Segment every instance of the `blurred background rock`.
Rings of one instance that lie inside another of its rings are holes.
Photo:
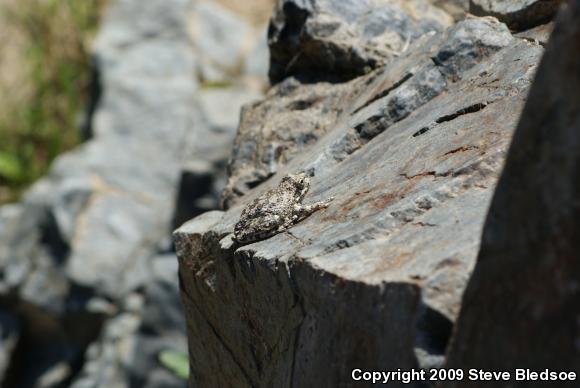
[[[174,227],[202,212],[216,208],[226,179],[225,169],[243,105],[260,99],[268,85],[267,24],[274,0],[233,1],[229,0],[0,0],[0,243],[0,379],[2,387],[183,387],[187,385],[178,358],[186,352],[185,324],[179,298],[176,260],[169,236]]]

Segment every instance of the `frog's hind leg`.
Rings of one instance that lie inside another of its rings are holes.
[[[305,205],[299,205],[295,207],[295,212],[293,218],[294,222],[295,221],[301,220],[309,216],[315,212],[319,210],[327,208],[332,201],[333,201],[334,197],[327,198],[328,199],[311,204]]]

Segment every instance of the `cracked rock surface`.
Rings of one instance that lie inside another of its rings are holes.
[[[229,210],[208,212],[186,223],[174,233],[180,268],[182,296],[187,319],[191,367],[190,386],[255,387],[349,386],[350,372],[354,367],[370,370],[392,370],[441,365],[454,322],[459,312],[461,297],[477,256],[484,220],[510,141],[544,47],[532,40],[513,36],[504,24],[490,19],[470,18],[442,32],[419,36],[404,54],[372,72],[344,83],[300,82],[301,76],[286,78],[274,87],[263,102],[245,107],[230,165],[230,180],[223,196]],[[241,247],[234,245],[230,236],[245,204],[276,185],[285,174],[312,168],[315,173],[305,203],[335,197],[331,205],[272,238]]]
[[[316,0],[312,1],[294,0],[283,0],[278,3],[268,31],[268,39],[270,50],[270,78],[274,84],[291,75],[299,75],[304,78],[326,76],[330,79],[339,80],[350,79],[387,63],[408,49],[409,44],[427,32],[440,31],[449,26],[453,20],[451,16],[441,9],[432,5],[426,0],[387,0],[383,1],[363,0]]]
[[[379,69],[366,76],[357,78],[347,83],[335,84],[326,83],[302,84],[295,78],[289,78],[274,87],[263,101],[247,108],[243,111],[229,167],[229,180],[223,195],[224,206],[228,207],[235,203],[238,197],[268,178],[282,168],[297,155],[302,154],[315,143],[318,153],[307,162],[314,167],[323,169],[343,159],[361,147],[374,137],[408,116],[418,108],[447,90],[464,76],[464,72],[508,45],[513,38],[505,25],[491,21],[474,19],[458,23],[443,33],[425,36],[410,50],[387,67]],[[466,108],[471,104],[456,107],[457,111]],[[474,103],[487,103],[483,100]]]

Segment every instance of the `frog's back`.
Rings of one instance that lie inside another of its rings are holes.
[[[293,198],[289,193],[274,189],[258,197],[244,208],[240,218],[234,229],[234,236],[237,241],[241,243],[257,241],[271,236],[276,234],[283,220],[292,214],[294,204]]]

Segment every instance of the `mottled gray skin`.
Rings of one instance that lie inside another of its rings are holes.
[[[302,172],[295,174],[290,174],[283,178],[278,187],[263,194],[246,206],[234,228],[234,241],[241,244],[251,243],[271,237],[288,229],[301,220],[307,217],[316,211],[327,207],[333,198],[307,205],[302,204],[303,199],[310,187],[310,178],[306,173]]]

